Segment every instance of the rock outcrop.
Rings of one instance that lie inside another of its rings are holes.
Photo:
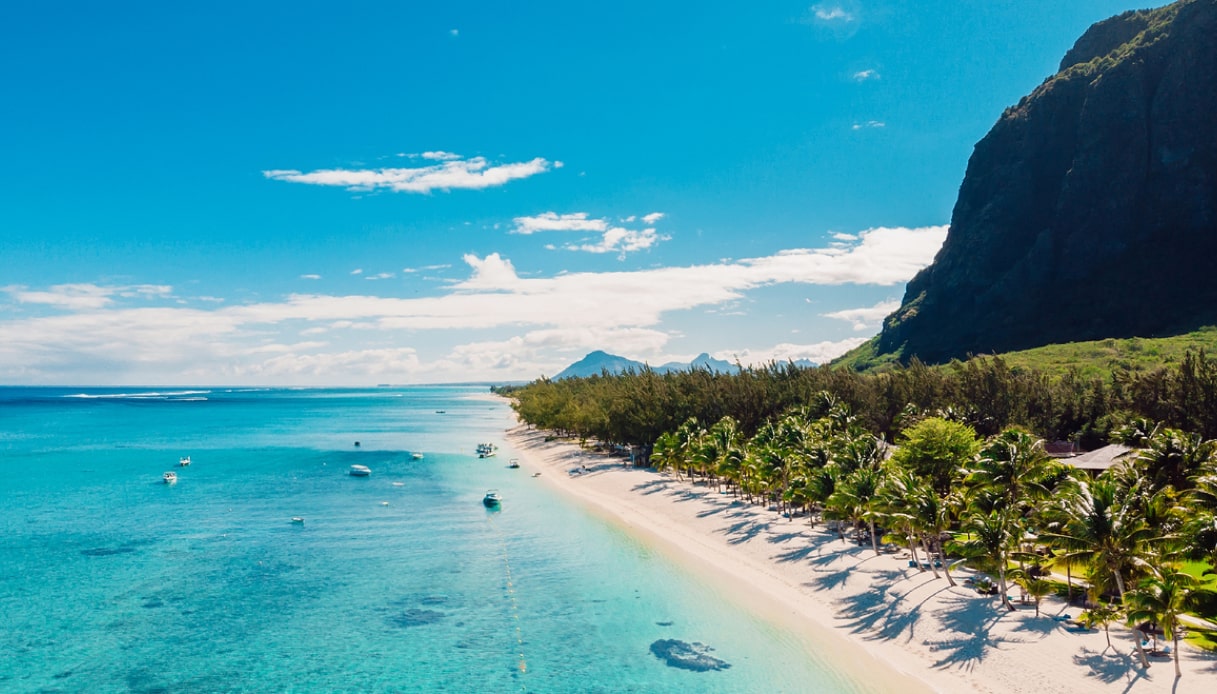
[[[1167,334],[1217,322],[1217,0],[1184,0],[1156,10],[1130,12],[1093,25],[1066,55],[1058,72],[1005,113],[973,151],[952,217],[949,235],[934,262],[909,283],[901,308],[886,320],[875,352],[936,363],[971,354],[993,353],[1079,340]]]

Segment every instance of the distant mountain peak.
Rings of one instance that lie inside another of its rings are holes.
[[[601,350],[594,350],[558,373],[553,380],[560,380],[565,378],[588,377],[604,373],[617,374],[629,371],[639,372],[648,368],[646,363],[611,354]],[[739,371],[739,367],[726,361],[715,359],[708,353],[702,353],[690,362],[670,362],[650,369],[656,373],[665,373],[697,369],[708,370],[719,373],[735,373]]]

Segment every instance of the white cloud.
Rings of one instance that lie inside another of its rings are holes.
[[[653,227],[635,230],[619,226],[612,226],[607,218],[594,218],[585,212],[562,214],[550,211],[534,216],[514,217],[515,227],[512,233],[525,234],[554,231],[579,231],[601,233],[601,239],[594,241],[590,240],[568,243],[562,246],[565,250],[595,253],[616,253],[623,257],[628,253],[644,250],[670,237],[658,235]],[[654,212],[640,217],[647,225],[653,225],[664,217],[664,213]],[[622,223],[630,223],[640,219],[635,214],[622,218]],[[553,244],[547,244],[546,249],[558,248]]]
[[[875,129],[884,128],[886,124],[884,122],[875,120],[870,120],[863,123],[854,123],[851,128],[852,130],[856,131],[864,129]]]
[[[356,268],[349,273],[352,275],[360,275],[364,272],[362,268]]]
[[[822,314],[824,317],[847,321],[851,323],[854,330],[859,331],[877,327],[882,320],[900,307],[900,300],[887,300],[870,307],[848,309]]]
[[[866,342],[868,338],[849,338],[839,341],[827,341],[803,345],[784,343],[767,348],[744,349],[736,351],[729,350],[716,352],[713,357],[733,362],[737,361],[746,366],[764,366],[772,362],[781,363],[806,359],[816,364],[824,364]]]
[[[417,168],[346,169],[328,169],[305,172],[289,169],[267,170],[262,172],[265,177],[272,180],[318,185],[343,187],[351,191],[368,191],[384,189],[396,192],[429,193],[437,190],[448,191],[455,189],[480,189],[501,186],[513,180],[527,178],[561,166],[560,162],[551,162],[539,157],[526,162],[492,165],[483,157],[463,159],[445,152],[427,152],[421,156],[442,162],[434,165]]]
[[[129,298],[162,298],[171,296],[172,287],[165,285],[102,286],[89,283],[56,284],[44,291],[28,291],[26,287],[14,285],[0,288],[11,296],[19,303],[46,305],[67,310],[78,310],[99,309],[114,304],[114,297]]]
[[[511,261],[497,254],[465,256],[470,275],[434,296],[411,298],[354,295],[294,294],[277,301],[200,308],[109,305],[96,299],[125,293],[158,298],[171,290],[157,285],[83,290],[6,288],[11,301],[22,302],[22,296],[87,297],[83,302],[44,301],[47,308],[67,312],[0,320],[0,377],[9,382],[173,382],[348,383],[368,375],[379,381],[467,379],[482,375],[465,368],[441,367],[441,361],[423,362],[408,341],[418,331],[501,331],[519,337],[469,343],[445,359],[479,363],[508,363],[512,346],[523,345],[517,364],[552,367],[554,358],[545,354],[578,348],[611,346],[636,353],[656,353],[669,333],[663,326],[666,314],[722,306],[745,299],[750,290],[778,284],[820,285],[863,284],[891,286],[905,281],[931,261],[946,235],[946,226],[919,228],[878,228],[866,230],[849,247],[794,249],[766,256],[699,265],[610,272],[575,272],[546,277],[521,277]],[[827,346],[820,344],[736,352],[742,360],[780,358],[786,354],[822,361]],[[334,339],[327,345],[306,340],[325,331]],[[528,379],[539,372],[518,369],[509,376]],[[268,354],[266,344],[289,346]]]
[[[836,232],[832,234],[832,238],[839,241],[846,242],[851,242],[856,241],[858,237],[856,234],[852,234],[840,232]]]
[[[606,230],[598,243],[572,244],[566,244],[565,249],[596,253],[618,253],[622,258],[627,253],[648,249],[660,240],[664,240],[668,238],[657,235],[655,229],[649,228],[635,231],[619,227],[615,227]]]
[[[299,379],[322,378],[338,373],[369,378],[377,378],[389,375],[413,376],[419,372],[420,363],[416,350],[409,348],[382,348],[378,349],[352,350],[334,353],[302,354],[293,350],[253,365],[244,367],[239,372],[242,376],[261,378],[271,377],[275,380],[281,380],[285,377],[291,382],[300,382]]]
[[[420,156],[425,159],[440,161],[450,161],[462,159],[461,155],[440,150],[438,151],[429,151],[423,152]]]
[[[880,79],[879,73],[873,69],[866,69],[853,73],[852,77],[855,81],[862,82],[869,80],[876,80]]]
[[[826,3],[822,3],[812,7],[812,11],[815,17],[820,21],[833,23],[837,22],[846,23],[854,21],[855,15],[838,4]]]
[[[609,227],[606,219],[589,218],[589,214],[585,212],[566,214],[560,214],[550,211],[534,216],[523,216],[514,218],[515,226],[511,233],[528,235],[539,232],[550,231],[588,231],[603,232]]]
[[[454,28],[449,31],[449,35],[453,37],[458,37],[459,35],[459,30]]]
[[[378,280],[389,279],[394,277],[393,273],[386,272],[382,272],[374,275],[370,275],[363,278],[366,280]]]

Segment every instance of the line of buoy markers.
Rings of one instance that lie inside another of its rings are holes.
[[[518,669],[521,674],[527,673],[527,665],[524,651],[522,630],[517,599],[515,593],[511,570],[507,549],[506,538],[494,523],[493,516],[488,515],[487,519],[499,536],[503,561],[505,569],[507,594],[511,604],[512,615],[515,623],[515,628],[517,643]],[[521,691],[526,692],[527,688],[524,682],[521,682]]]

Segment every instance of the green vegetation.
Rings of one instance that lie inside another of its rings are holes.
[[[1208,353],[1217,353],[1217,327],[1208,327],[1189,333],[1172,337],[1112,339],[1052,345],[1034,349],[1003,354],[1002,358],[1012,368],[1032,369],[1058,378],[1073,370],[1082,378],[1100,378],[1109,379],[1116,374],[1129,373],[1148,373],[1167,365],[1178,365],[1188,352],[1204,351]]]
[[[1217,327],[1205,327],[1189,333],[1169,337],[1108,339],[1050,345],[1032,349],[1004,353],[998,357],[1012,369],[1033,370],[1053,378],[1059,378],[1071,373],[1082,379],[1102,378],[1106,380],[1123,373],[1142,374],[1180,363],[1188,352],[1217,353]],[[832,362],[832,366],[867,373],[879,373],[900,366],[901,354],[877,354],[878,342],[877,336]],[[952,366],[943,365],[931,368],[946,369]]]
[[[1192,628],[1187,630],[1185,640],[1192,645],[1202,649],[1213,651],[1217,651],[1217,631]]]
[[[678,479],[713,486],[746,502],[769,505],[787,517],[834,523],[838,532],[879,553],[885,541],[906,546],[913,566],[950,582],[955,557],[989,574],[1002,609],[1014,609],[1009,593],[1014,582],[1038,602],[1067,574],[1075,586],[1089,592],[1097,622],[1158,623],[1176,640],[1180,614],[1217,617],[1216,577],[1211,574],[1217,556],[1217,363],[1201,353],[1184,352],[1174,363],[1139,371],[1124,369],[1107,378],[1084,378],[1074,369],[1055,376],[1027,367],[1012,368],[1005,357],[977,359],[934,369],[917,363],[870,375],[828,367],[809,369],[777,364],[732,375],[699,371],[661,375],[650,371],[558,381],[543,380],[504,391],[523,421],[561,434],[630,447],[636,463],[672,471]],[[1044,453],[1044,435],[1096,444],[1117,440],[1136,449],[1127,461],[1094,478]]]

